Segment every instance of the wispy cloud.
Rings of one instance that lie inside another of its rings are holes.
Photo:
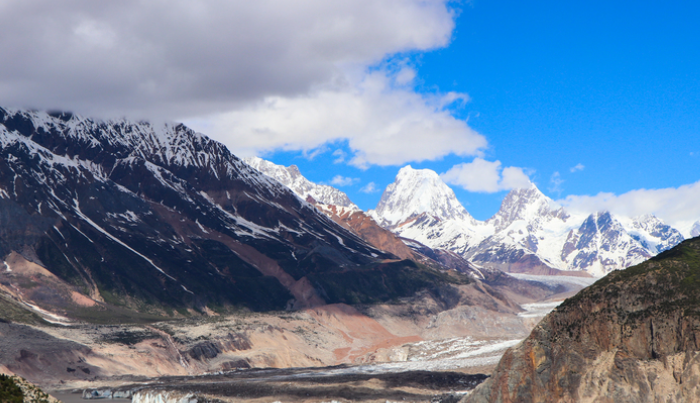
[[[487,161],[481,158],[475,158],[472,162],[459,164],[454,166],[446,172],[440,175],[442,179],[446,183],[459,186],[469,191],[490,193],[517,188],[525,188],[530,186],[531,182],[528,176],[521,167],[511,167],[501,168],[501,161]]]
[[[331,154],[336,157],[333,162],[336,164],[343,163],[345,160],[346,154],[343,150],[339,149],[337,149]]]
[[[352,185],[359,182],[360,180],[361,179],[357,178],[344,177],[340,175],[335,175],[337,176],[334,176],[330,183],[333,185],[341,187],[348,186]]]
[[[378,189],[376,184],[374,182],[370,182],[359,190],[361,191],[359,192],[368,193],[374,193],[379,191],[381,189]]]
[[[565,181],[562,179],[560,173],[557,171],[555,171],[550,178],[550,185],[548,188],[549,191],[555,193],[560,194],[563,190],[561,186]]]
[[[581,171],[585,169],[585,167],[583,164],[579,163],[573,167],[570,168],[570,172],[575,173],[573,172]]]

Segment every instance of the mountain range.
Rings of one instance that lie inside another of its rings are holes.
[[[681,234],[652,215],[630,218],[600,212],[585,216],[572,215],[533,186],[508,193],[498,214],[485,222],[474,219],[436,172],[403,167],[374,210],[363,211],[341,190],[305,179],[296,166],[285,167],[257,158],[240,160],[221,144],[180,124],[157,125],[123,119],[102,121],[62,112],[0,109],[0,324],[6,347],[0,355],[0,368],[52,381],[140,373],[198,373],[250,366],[324,365],[390,359],[405,343],[457,337],[492,338],[496,335],[521,339],[536,322],[524,304],[559,301],[594,280],[508,275],[504,271],[538,274],[600,274],[642,261],[682,241]],[[131,355],[132,344],[160,358],[155,361],[118,366]],[[202,317],[212,317],[209,336],[199,332]],[[153,322],[165,319],[171,324],[154,327]],[[371,324],[370,336],[359,323]],[[226,327],[216,317],[228,319]]]
[[[85,306],[102,306],[158,315],[233,309],[269,310],[315,306],[328,303],[368,303],[413,295],[418,290],[463,281],[402,258],[371,245],[354,232],[338,224],[282,184],[246,164],[220,144],[179,124],[155,125],[124,120],[99,121],[68,113],[0,109],[0,253],[6,261],[1,285],[5,292],[30,305],[56,308],[74,316],[96,314],[94,309],[87,313]],[[334,203],[345,203],[352,208],[348,200],[332,199]],[[20,282],[16,277],[23,273],[29,276]],[[105,320],[116,316],[104,313]]]
[[[596,277],[639,263],[681,242],[684,238],[681,233],[651,214],[634,217],[620,216],[604,211],[583,215],[573,215],[545,195],[532,183],[529,188],[511,190],[506,196],[498,213],[484,222],[473,218],[457,199],[452,189],[444,183],[436,172],[426,169],[417,170],[407,165],[399,171],[394,182],[386,188],[376,208],[365,213],[377,223],[403,238],[417,241],[433,249],[449,251],[478,266],[494,268],[507,272],[538,274],[592,275]],[[246,162],[289,187],[303,198],[353,214],[359,214],[359,208],[351,202],[345,193],[328,185],[317,185],[303,177],[296,166],[283,167],[258,158],[249,158]],[[700,221],[692,231],[700,228]]]
[[[385,191],[376,209],[370,212],[375,219],[403,237],[415,239],[429,246],[453,251],[476,264],[493,267],[509,272],[523,272],[552,274],[557,270],[586,273],[598,276],[639,263],[679,243],[684,239],[680,232],[653,215],[645,215],[632,218],[614,215],[609,212],[596,212],[589,215],[573,215],[539,191],[533,183],[527,189],[514,189],[506,195],[498,212],[491,218],[483,222],[473,219],[460,204],[452,191],[435,172],[428,170],[416,170],[408,166],[401,169],[394,182]]]
[[[523,315],[525,304],[566,297],[585,285],[577,283],[525,281],[491,268],[476,266],[458,254],[406,239],[381,226],[337,189],[309,182],[293,167],[281,167],[255,159],[246,163],[217,142],[180,124],[155,124],[125,120],[97,120],[73,114],[0,108],[0,331],[4,340],[0,354],[0,372],[16,373],[46,386],[126,375],[189,375],[251,367],[298,367],[407,359],[413,348],[406,344],[465,337],[501,345],[492,335],[512,341],[526,336],[537,316]]]

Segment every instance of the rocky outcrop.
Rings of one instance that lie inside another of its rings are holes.
[[[230,334],[218,340],[210,340],[199,343],[192,347],[188,352],[191,357],[198,360],[202,360],[213,359],[223,352],[233,351],[248,350],[252,348],[250,339],[244,334]]]
[[[391,253],[402,259],[413,259],[413,254],[411,249],[394,234],[378,225],[371,217],[361,210],[349,209],[341,206],[321,204],[311,200],[319,209],[336,222],[354,232],[364,240],[381,250]]]
[[[693,238],[639,265],[613,273],[566,301],[540,322],[525,341],[505,354],[490,379],[466,398],[465,402],[573,402],[582,401],[625,402],[683,402],[700,400],[700,238]]]

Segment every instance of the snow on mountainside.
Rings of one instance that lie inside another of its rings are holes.
[[[483,225],[490,227],[492,234],[477,245],[472,245],[467,256],[479,264],[490,264],[503,270],[516,272],[526,270],[528,266],[538,265],[537,273],[546,273],[548,268],[564,269],[566,265],[560,259],[562,239],[583,220],[570,215],[560,206],[540,192],[533,183],[528,189],[515,189],[507,194],[502,203],[499,211]]]
[[[401,169],[396,177],[395,181],[386,188],[375,210],[371,210],[369,214],[378,222],[385,227],[394,227],[408,220],[424,214],[440,221],[453,220],[475,223],[475,221],[456,198],[454,191],[445,184],[434,171],[426,169],[416,170],[409,165]]]
[[[353,203],[352,203],[346,194],[338,189],[327,185],[319,185],[312,182],[302,176],[296,165],[285,167],[257,157],[252,157],[243,159],[247,164],[268,176],[276,180],[289,188],[305,200],[310,196],[317,202],[328,205],[333,205],[347,208],[353,210],[361,210]]]
[[[637,264],[655,255],[629,234],[621,224],[608,212],[601,212],[589,215],[578,229],[570,232],[563,247],[561,257],[563,261],[567,263],[568,267],[586,271],[597,276],[602,276],[613,270],[624,268]]]
[[[618,216],[616,217],[627,232],[645,248],[656,254],[664,251],[670,249],[685,239],[679,231],[664,223],[663,221],[651,214],[647,214],[631,218]]]
[[[515,189],[507,194],[502,203],[500,210],[491,218],[486,223],[494,227],[495,232],[500,232],[504,230],[514,223],[519,221],[528,223],[531,227],[529,230],[542,228],[544,222],[550,222],[554,220],[566,223],[570,216],[564,209],[542,193],[533,183],[528,189]]]
[[[698,221],[694,223],[690,231],[691,236],[694,237],[700,236],[700,221]]]
[[[441,181],[437,174],[429,170],[418,171],[405,166],[398,174],[394,183],[388,186],[376,210],[372,212],[383,225],[403,237],[416,240],[431,247],[453,251],[477,264],[512,272],[528,272],[540,274],[555,274],[552,269],[582,271],[599,276],[616,269],[621,269],[640,262],[679,243],[683,238],[679,231],[672,228],[653,215],[648,215],[632,218],[614,216],[606,212],[574,216],[538,190],[534,183],[528,189],[514,189],[504,198],[500,210],[491,218],[484,222],[474,220],[459,203],[450,188]]]
[[[346,283],[355,276],[372,277],[367,284],[380,283],[375,277],[391,269],[397,283],[424,281],[411,278],[416,267],[388,267],[382,262],[394,256],[383,252],[325,216],[286,187],[249,166],[229,152],[225,146],[181,125],[155,125],[118,120],[98,121],[67,113],[48,113],[0,108],[0,255],[21,254],[21,258],[47,269],[61,281],[66,292],[44,295],[46,287],[26,289],[26,295],[49,305],[71,307],[71,291],[91,297],[96,303],[108,302],[140,310],[142,306],[204,309],[208,307],[243,306],[256,311],[346,301],[352,296],[371,300],[396,298],[398,293],[381,295],[382,290],[367,291]],[[400,294],[404,290],[399,287],[391,289]]]

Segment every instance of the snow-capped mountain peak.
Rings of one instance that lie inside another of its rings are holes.
[[[276,164],[258,157],[244,158],[244,160],[247,164],[268,176],[276,180],[289,188],[302,198],[306,199],[309,197],[313,198],[316,202],[328,205],[333,205],[347,208],[353,210],[361,210],[355,204],[351,202],[347,194],[331,186],[317,184],[310,181],[303,176],[296,165],[292,165],[288,167]]]
[[[596,276],[601,276],[613,270],[624,268],[641,262],[652,256],[648,249],[626,230],[623,224],[619,221],[618,217],[613,217],[607,210],[589,215],[577,230],[570,232],[562,250],[562,260],[579,269],[583,269]]]
[[[700,236],[700,220],[694,223],[690,231],[691,236],[694,237]]]
[[[562,270],[583,270],[597,276],[638,263],[682,241],[682,235],[653,215],[648,215],[631,218],[613,215],[608,212],[601,212],[589,215],[571,214],[543,193],[533,184],[526,188],[514,189],[506,195],[498,212],[486,222],[475,221],[458,203],[452,191],[431,170],[414,170],[410,166],[402,168],[395,180],[386,190],[376,210],[372,214],[378,222],[405,238],[415,239],[431,247],[449,250],[475,262],[508,271],[532,270],[546,272],[546,267]]]
[[[565,221],[570,217],[563,208],[541,192],[533,183],[529,188],[514,189],[507,194],[502,203],[499,212],[487,221],[488,225],[493,225],[496,232],[503,230],[515,221],[523,220],[527,222],[549,220],[556,218]]]
[[[386,188],[375,210],[370,211],[370,215],[384,226],[389,228],[394,227],[412,218],[425,214],[442,221],[446,220],[475,221],[457,199],[453,190],[442,181],[436,172],[428,169],[414,169],[409,165],[400,169],[393,183]]]
[[[659,253],[668,249],[683,241],[684,238],[679,231],[666,224],[660,219],[652,214],[646,214],[631,218],[618,217],[618,219],[627,232],[645,248],[649,250],[653,253]]]

